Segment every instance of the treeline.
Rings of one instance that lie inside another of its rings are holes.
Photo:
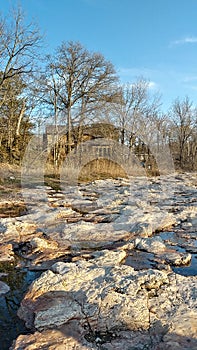
[[[113,125],[115,129],[116,140],[120,145],[124,145],[139,156],[142,163],[154,158],[153,149],[158,153],[163,149],[164,145],[168,145],[172,153],[176,167],[186,170],[197,170],[197,108],[191,100],[187,97],[173,101],[167,113],[162,112],[161,98],[158,93],[152,94],[149,82],[142,77],[122,85],[113,64],[105,59],[102,54],[89,51],[78,42],[62,42],[53,55],[42,56],[41,51],[43,41],[38,29],[34,24],[25,24],[23,13],[19,7],[9,19],[2,16],[0,20],[0,162],[21,163],[26,147],[32,135],[42,133],[44,124],[52,124],[56,141],[53,145],[52,153],[54,165],[58,166],[61,160],[62,148],[64,156],[84,140],[84,130],[90,125],[105,125],[104,137],[114,138],[110,126],[107,133],[107,125]],[[66,130],[63,137],[59,130],[59,125],[64,125]]]

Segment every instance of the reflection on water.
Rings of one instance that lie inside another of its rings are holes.
[[[26,292],[28,287],[34,279],[40,276],[41,272],[37,272],[24,270],[16,268],[13,264],[7,263],[0,263],[0,272],[7,273],[7,277],[1,277],[1,280],[8,284],[10,288],[10,292],[6,294],[0,296],[0,350],[8,350],[11,345],[13,340],[16,339],[19,334],[24,334],[28,333],[27,329],[25,328],[24,324],[17,316],[17,311],[20,305],[21,300]]]

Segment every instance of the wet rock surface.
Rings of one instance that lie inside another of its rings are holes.
[[[0,332],[0,348],[3,350],[7,350],[12,344],[12,340],[15,339],[19,335],[28,333],[23,321],[18,318],[17,313],[20,303],[32,281],[37,277],[39,277],[40,273],[26,270],[24,269],[22,270],[17,268],[15,263],[11,262],[2,262],[0,265],[0,271],[5,271],[0,273]],[[2,292],[2,286],[4,287]]]
[[[0,295],[8,293],[10,291],[10,287],[5,283],[1,281],[0,282]]]
[[[22,300],[18,314],[34,334],[20,335],[11,349],[119,349],[196,349],[196,315],[197,229],[197,187],[196,174],[174,174],[154,178],[135,178],[111,180],[100,180],[77,186],[66,186],[61,190],[56,191],[48,187],[37,186],[33,189],[25,189],[22,207],[29,209],[15,217],[1,217],[0,226],[0,261],[14,262],[18,268],[34,271],[45,271],[39,278],[33,282]],[[1,208],[5,207],[9,208],[8,201],[1,201]]]

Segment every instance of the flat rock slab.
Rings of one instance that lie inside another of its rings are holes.
[[[103,349],[111,349],[113,343],[114,349],[124,348],[130,350],[132,343],[136,345],[136,349],[141,349],[142,338],[148,349],[157,349],[156,345],[164,346],[161,340],[166,334],[166,344],[174,340],[177,333],[177,344],[183,342],[183,337],[192,338],[191,346],[195,342],[197,313],[195,310],[197,306],[197,290],[196,277],[183,277],[171,272],[167,272],[150,269],[143,271],[136,271],[130,267],[121,264],[125,257],[125,251],[107,251],[94,252],[94,258],[89,261],[78,261],[74,263],[55,263],[50,270],[45,272],[36,280],[31,285],[21,304],[18,314],[25,322],[26,326],[44,333],[49,329],[54,329],[68,326],[68,330],[75,320],[75,327],[81,343],[84,347],[84,338],[90,342],[88,349],[102,349],[98,347],[98,342],[103,342],[104,335],[111,334],[111,340],[105,338]],[[141,337],[133,343],[136,334]],[[187,326],[187,333],[183,330]]]
[[[138,249],[139,250],[144,251],[155,254],[156,258],[159,258],[161,262],[165,264],[169,264],[175,266],[179,266],[188,265],[191,261],[192,257],[190,253],[176,251],[173,247],[173,245],[170,250],[165,244],[161,237],[157,236],[153,237],[147,238],[138,238],[134,240],[134,247]]]
[[[173,228],[177,232],[181,230],[182,234],[194,234],[196,230],[197,214],[197,192],[195,178],[195,174],[173,174],[166,176],[161,176],[157,178],[132,177],[127,180],[122,179],[112,180],[100,180],[77,186],[67,186],[62,193],[53,191],[49,188],[38,186],[32,189],[28,189],[25,197],[28,213],[22,217],[1,219],[0,230],[0,243],[13,243],[30,240],[31,234],[35,235],[40,230],[48,238],[58,242],[59,247],[66,246],[81,249],[93,249],[102,248],[117,241],[130,240],[134,237],[151,237],[155,232],[167,230]],[[190,249],[191,253],[195,252],[195,246],[190,235],[187,242],[182,242],[186,248]]]
[[[20,335],[14,343],[10,350],[38,350],[36,349],[44,350],[48,349],[53,350],[118,350],[122,349],[127,350],[140,350],[144,349],[151,350],[196,350],[197,346],[197,339],[184,336],[174,333],[164,333],[167,331],[160,329],[160,334],[151,335],[150,333],[146,332],[118,331],[114,340],[113,333],[109,341],[102,343],[104,336],[97,335],[94,342],[89,342],[84,338],[79,339],[79,338],[76,334],[76,337],[69,336],[69,332],[68,327],[62,327],[59,329],[54,329],[41,332],[36,332],[30,335]],[[158,328],[156,328],[157,332]]]
[[[125,252],[107,252],[88,262],[84,261],[80,261],[75,263],[56,263],[51,270],[47,271],[37,280],[32,285],[29,291],[22,302],[19,312],[19,316],[23,318],[28,326],[41,330],[50,327],[60,326],[74,318],[80,319],[80,324],[84,325],[88,323],[94,331],[106,331],[114,328],[145,329],[149,328],[149,311],[147,307],[147,295],[145,285],[148,289],[152,285],[159,285],[167,282],[167,276],[161,272],[150,270],[148,275],[142,272],[136,273],[133,268],[126,266],[119,266],[119,264],[126,256]]]
[[[20,335],[14,343],[11,349],[16,350],[38,350],[36,349],[44,350],[48,349],[53,350],[90,350],[97,349],[97,347],[90,346],[90,344],[84,339],[83,341],[79,339],[79,340],[73,337],[68,335],[68,330],[66,327],[59,330],[55,329],[42,332],[36,332],[30,335]]]
[[[169,269],[157,270],[153,268],[138,270],[123,264],[129,250],[146,252],[165,265],[170,264],[178,265],[187,264],[196,248],[197,202],[196,174],[174,174],[155,178],[138,178],[94,181],[88,184],[65,188],[64,192],[56,194],[48,188],[48,198],[43,198],[41,188],[37,188],[33,197],[31,190],[28,206],[29,212],[21,218],[1,219],[0,235],[3,239],[1,243],[27,242],[32,250],[32,261],[43,262],[50,257],[50,261],[61,257],[61,250],[87,251],[86,257],[78,256],[71,263],[57,262],[51,267],[47,262],[46,268],[51,268],[32,283],[21,304],[18,314],[35,334],[20,335],[12,348],[29,350],[38,349],[62,349],[137,350],[196,349],[196,321],[197,291],[196,276],[185,277],[174,273]],[[111,250],[93,251],[97,248],[102,249],[109,245]],[[116,251],[117,242],[122,242],[122,246]],[[180,251],[176,250],[179,244]]]

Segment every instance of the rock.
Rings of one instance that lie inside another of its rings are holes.
[[[29,236],[35,233],[37,229],[37,224],[35,223],[25,222],[25,220],[18,222],[17,225],[17,229],[22,237],[27,236]]]
[[[166,250],[166,246],[163,241],[159,236],[155,236],[157,237],[147,238],[137,238],[134,243],[135,247],[136,248],[140,250],[144,250],[151,253],[158,253],[162,252]]]
[[[18,217],[19,216],[24,215],[26,212],[26,207],[23,201],[11,200],[8,200],[4,201],[0,201],[0,218]]]
[[[116,331],[114,333],[100,334],[96,335],[92,334],[86,335],[89,341],[86,340],[85,337],[79,337],[80,331],[73,336],[69,335],[70,332],[73,333],[66,325],[58,329],[49,330],[28,335],[20,335],[14,343],[11,350],[33,350],[38,349],[43,350],[47,349],[54,350],[94,350],[98,349],[103,350],[120,350],[121,348],[125,350],[135,349],[137,350],[142,349],[146,349],[153,350],[151,346],[151,341],[150,336],[148,332]],[[77,325],[73,325],[73,329],[75,329]]]
[[[190,253],[184,253],[172,251],[173,252],[167,252],[162,255],[162,259],[164,259],[166,263],[171,264],[177,266],[186,265],[190,263],[192,257]]]
[[[176,251],[172,249],[167,248],[160,236],[155,236],[157,237],[147,238],[139,238],[135,239],[134,243],[134,247],[139,250],[146,251],[155,254],[160,260],[160,262],[177,266],[186,265],[190,263],[192,257],[190,253],[185,253]]]
[[[132,230],[137,236],[144,237],[148,237],[152,236],[153,232],[152,226],[148,223],[138,223],[133,226]]]
[[[86,343],[87,349],[97,348],[98,342],[103,342],[103,349],[129,349],[133,348],[142,349],[144,345],[146,349],[168,349],[167,346],[185,344],[184,337],[191,338],[191,349],[196,349],[193,345],[196,329],[196,320],[197,314],[195,310],[197,303],[196,295],[197,289],[196,278],[180,276],[172,272],[167,272],[150,269],[145,271],[136,271],[132,268],[121,264],[125,256],[125,251],[106,251],[94,252],[94,258],[89,261],[78,261],[74,263],[67,263],[59,262],[53,265],[50,270],[42,274],[40,278],[33,282],[28,292],[22,302],[18,314],[25,321],[27,326],[33,329],[35,328],[41,332],[41,337],[46,334],[47,329],[51,329],[64,327],[69,330],[75,319],[75,328],[80,340],[81,349],[84,344],[84,336],[89,339],[90,343]],[[25,338],[19,338],[19,343]]]
[[[4,244],[0,245],[0,262],[3,262],[14,261],[14,253],[12,248],[12,244]]]
[[[97,350],[97,347],[89,344],[85,339],[80,337],[80,332],[77,333],[76,329],[76,325],[73,325],[72,329],[67,326],[64,326],[59,329],[55,329],[47,330],[43,332],[35,332],[34,334],[26,335],[20,335],[17,339],[13,344],[10,350],[34,350],[38,349],[43,350],[47,349],[54,350]]]
[[[14,343],[10,350],[33,350],[38,349],[43,350],[47,349],[56,350],[99,350],[118,350],[122,349],[127,350],[179,350],[196,350],[197,342],[195,338],[191,338],[188,334],[185,337],[175,333],[168,333],[167,328],[165,328],[154,326],[154,330],[150,332],[142,331],[115,331],[112,333],[95,335],[93,334],[86,335],[89,341],[85,339],[84,335],[81,334],[79,329],[77,329],[76,324],[72,324],[72,328],[67,326],[63,326],[58,329],[47,330],[42,332],[35,332],[34,334],[24,335],[20,335]],[[185,330],[187,333],[187,328]]]
[[[179,222],[183,224],[183,220],[188,220],[188,224],[192,225],[190,229],[195,228],[196,211],[195,206],[192,201],[196,199],[196,189],[191,186],[190,181],[188,184],[188,175],[181,174],[182,181],[173,174],[154,179],[143,177],[130,178],[126,181],[122,179],[112,180],[99,180],[85,185],[73,186],[66,186],[63,193],[57,194],[49,188],[44,190],[45,196],[44,201],[40,201],[43,195],[42,187],[37,187],[33,190],[29,190],[29,200],[28,205],[29,213],[15,220],[9,221],[10,229],[8,231],[8,221],[3,222],[5,234],[5,242],[7,242],[9,237],[9,231],[11,240],[16,242],[21,240],[28,239],[29,234],[35,234],[38,227],[50,238],[57,241],[59,244],[73,247],[78,249],[83,248],[89,249],[102,248],[109,244],[113,245],[116,241],[132,239],[134,237],[151,237],[157,230],[163,230],[172,226],[176,226],[178,231]],[[51,199],[55,201],[55,208],[51,206]],[[47,201],[47,194],[48,193],[49,201]],[[31,192],[35,192],[33,197]],[[184,201],[180,201],[183,196]],[[30,224],[35,226],[30,228]]]
[[[79,320],[80,325],[84,327],[88,322],[92,330],[105,332],[115,328],[136,330],[141,329],[147,329],[149,326],[149,312],[147,304],[147,290],[158,288],[164,283],[168,283],[167,274],[159,271],[149,270],[146,272],[136,272],[132,267],[118,264],[125,256],[125,252],[109,252],[107,251],[102,253],[90,262],[82,261],[75,263],[57,263],[48,271],[42,274],[40,278],[33,283],[29,291],[22,302],[18,313],[21,318],[24,319],[28,327],[35,327],[39,330],[43,330],[50,327],[52,328],[69,322],[74,318]]]
[[[69,207],[67,208],[61,208],[61,210],[59,209],[56,216],[57,221],[59,219],[65,219],[63,218],[67,219],[71,218],[75,217],[73,218],[79,218],[79,220],[82,216],[83,215],[73,210],[73,209]]]
[[[92,212],[98,209],[98,205],[96,203],[92,203],[92,201],[86,200],[87,201],[80,202],[73,205],[72,208],[73,210],[78,212],[82,214],[84,214]]]
[[[79,249],[96,248],[104,247],[106,245],[112,244],[117,241],[122,240],[127,240],[132,235],[128,231],[122,230],[113,230],[113,224],[103,223],[99,223],[97,224],[89,222],[79,221],[79,222],[70,224],[66,223],[62,223],[58,225],[54,228],[54,227],[45,228],[45,232],[47,236],[56,241],[57,241],[60,246],[66,244],[70,243],[71,248]]]
[[[0,296],[4,294],[5,294],[10,291],[10,287],[5,283],[1,281],[0,282]]]
[[[95,252],[92,254],[94,257],[93,263],[97,265],[98,266],[107,266],[120,265],[120,263],[122,263],[126,256],[127,255],[125,251],[114,251],[102,250],[104,251],[99,251]]]
[[[135,236],[146,237],[152,236],[152,234],[158,230],[162,230],[170,227],[176,223],[176,219],[170,214],[160,211],[158,207],[154,208],[150,207],[143,208],[143,206],[132,209],[128,206],[126,206],[119,216],[114,222],[114,229],[119,230],[123,229],[135,234]]]
[[[57,249],[58,247],[58,246],[57,242],[49,241],[46,240],[38,237],[34,237],[36,238],[31,239],[29,243],[31,246],[33,250],[40,250],[38,251],[45,249]]]
[[[197,347],[197,313],[192,310],[188,310],[184,307],[180,307],[172,318],[168,332],[164,335],[162,343],[158,346],[158,350],[175,350],[173,349],[182,350],[182,349],[189,350],[195,350]]]
[[[191,222],[192,226],[197,227],[197,217],[194,216],[191,220]]]
[[[193,310],[187,310],[184,306],[180,306],[173,317],[172,318],[170,327],[167,334],[164,337],[164,341],[167,342],[171,340],[175,340],[175,335],[176,335],[178,341],[179,339],[178,338],[183,337],[185,338],[185,342],[189,343],[192,339],[196,339],[196,345],[197,343],[197,313]]]
[[[24,237],[29,236],[35,232],[37,227],[37,225],[33,223],[25,222],[25,215],[24,217],[24,221],[20,221],[16,219],[12,218],[1,219],[0,232],[0,243],[6,242],[7,243],[18,242],[23,239],[24,241]]]
[[[19,232],[17,228],[16,221],[13,219],[1,219],[0,230],[0,243],[9,243],[14,241],[18,242],[20,239],[20,237]]]
[[[30,329],[37,333],[28,335],[20,335],[15,344],[15,349],[83,349],[117,350],[146,349],[150,350],[171,349],[196,349],[195,330],[197,298],[196,276],[181,276],[171,271],[168,264],[176,266],[190,263],[191,255],[183,251],[194,253],[196,249],[197,208],[196,203],[197,194],[195,174],[173,174],[156,178],[132,177],[127,180],[103,180],[77,186],[65,186],[64,194],[57,195],[47,187],[43,198],[43,187],[29,190],[28,213],[22,217],[1,219],[0,240],[3,256],[6,256],[5,247],[9,244],[7,257],[13,257],[12,247],[23,247],[26,251],[27,266],[49,269],[33,282],[23,300],[18,313]],[[146,271],[143,264],[137,269],[125,265],[126,253],[129,249],[140,254],[142,261],[146,255],[150,263]],[[72,259],[75,253],[75,262],[68,263],[70,254]],[[149,267],[159,268],[163,267],[161,271]]]

